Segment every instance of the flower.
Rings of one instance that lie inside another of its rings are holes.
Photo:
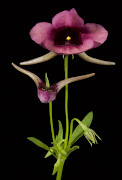
[[[29,65],[41,63],[49,60],[53,58],[59,54],[76,54],[81,58],[86,61],[91,63],[103,65],[115,65],[115,62],[105,61],[88,56],[85,52],[86,51],[90,49],[98,47],[106,41],[108,34],[107,30],[102,26],[98,24],[90,23],[86,23],[88,24],[84,25],[84,20],[79,16],[74,8],[69,11],[65,11],[61,12],[54,16],[52,20],[52,24],[44,22],[41,22],[35,25],[30,32],[30,35],[32,39],[33,40],[38,44],[51,51],[45,55],[42,56],[28,61],[22,62],[21,61],[20,65]]]
[[[108,33],[106,29],[102,26],[100,24],[88,23],[84,25],[84,20],[79,16],[74,8],[69,11],[66,10],[59,13],[54,16],[52,20],[52,25],[51,23],[43,22],[38,23],[31,29],[30,34],[31,37],[33,41],[52,52],[56,53],[57,54],[69,54],[67,55],[74,54],[79,54],[93,48],[95,48],[99,46],[105,42],[108,36]]]
[[[84,134],[85,138],[87,139],[91,146],[92,146],[92,142],[94,144],[98,144],[96,137],[100,140],[102,139],[97,135],[95,131],[89,128],[88,129]]]
[[[19,71],[29,76],[35,83],[37,87],[37,93],[38,97],[42,103],[48,103],[55,100],[56,98],[57,93],[65,86],[70,83],[81,80],[89,78],[95,75],[95,73],[93,73],[85,75],[74,77],[63,80],[60,81],[56,83],[51,86],[44,85],[46,84],[44,83],[43,82],[38,76],[33,73],[22,68],[13,63],[12,62],[13,67]]]
[[[92,142],[94,144],[98,144],[96,137],[100,140],[102,139],[97,135],[95,131],[91,129],[86,126],[81,122],[80,123],[80,124],[82,128],[84,131],[84,135],[86,139],[87,139],[91,146],[92,146]]]

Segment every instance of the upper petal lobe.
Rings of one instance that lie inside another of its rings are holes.
[[[54,28],[52,24],[45,22],[39,22],[41,23],[37,23],[31,30],[30,33],[31,39],[37,43],[38,44],[42,45],[43,42],[48,39],[51,40],[53,38],[53,34]]]
[[[82,31],[84,35],[84,37],[92,39],[94,42],[94,48],[99,46],[104,43],[107,39],[108,35],[108,31],[102,26],[100,24],[88,23],[86,24],[84,25],[86,26],[84,26]]]
[[[52,20],[52,24],[53,24],[55,28],[66,27],[70,27],[78,29],[81,29],[82,28],[84,24],[84,20],[79,16],[74,8],[69,11],[66,10],[61,12],[54,16]]]
[[[74,8],[70,10],[70,15],[69,19],[70,23],[70,27],[73,27],[78,29],[82,29],[82,28],[84,25],[84,20],[78,15],[76,10]]]

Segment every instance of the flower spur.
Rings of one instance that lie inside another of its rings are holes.
[[[31,72],[20,67],[13,63],[12,62],[13,67],[17,70],[25,74],[31,78],[35,83],[37,87],[37,93],[38,97],[42,103],[48,103],[54,101],[56,98],[57,93],[65,86],[68,84],[72,83],[73,82],[89,78],[95,75],[95,73],[93,73],[85,75],[74,77],[62,80],[50,86],[45,85],[45,83],[43,83],[43,82],[38,76]]]
[[[30,60],[23,62],[20,63],[20,65],[32,65],[40,63],[45,62],[53,58],[58,55],[58,54],[51,52],[48,53],[40,57]],[[83,53],[77,54],[79,57],[88,62],[95,64],[102,65],[106,65],[111,66],[109,65],[113,65],[117,64],[115,62],[107,61],[102,60],[88,56],[85,52]]]

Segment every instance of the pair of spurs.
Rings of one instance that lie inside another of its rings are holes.
[[[21,61],[20,65],[31,65],[40,63],[45,62],[53,58],[58,55],[58,54],[51,52],[47,53],[47,54],[42,56],[28,61],[22,62]],[[109,65],[107,66],[111,65],[115,65],[115,62],[107,61],[102,60],[88,56],[84,51],[83,53],[77,54],[79,57],[86,61],[94,64],[103,65]]]

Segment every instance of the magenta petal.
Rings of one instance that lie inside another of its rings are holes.
[[[67,18],[69,15],[69,11],[65,11],[67,10],[63,11],[54,16],[52,20],[52,24],[53,24],[55,28],[58,28],[66,26],[67,28],[68,24],[66,16]]]
[[[57,92],[53,91],[45,91],[38,89],[38,97],[42,103],[48,103],[54,101],[56,98]]]
[[[57,93],[58,89],[58,88],[57,84],[55,84],[49,87],[50,88],[46,87],[46,85],[44,83],[40,82],[38,87],[37,92],[38,97],[42,103],[48,103],[54,101],[56,98]]]
[[[53,38],[53,34],[54,28],[52,24],[45,22],[41,22],[37,24],[32,28],[32,30],[30,32],[31,39],[37,43],[38,44],[42,45],[42,44],[45,40],[49,39],[49,40]]]
[[[84,37],[89,38],[93,40],[95,44],[94,43],[94,48],[99,46],[104,43],[107,39],[108,35],[108,31],[102,26],[98,24],[91,23],[87,23],[83,28],[82,33],[83,31]]]
[[[79,29],[83,29],[82,28],[84,25],[84,20],[78,15],[76,10],[74,8],[70,10],[70,27],[75,27]]]
[[[93,40],[89,39],[85,39],[81,45],[68,45],[56,46],[53,41],[48,41],[48,39],[45,43],[45,47],[49,50],[55,53],[60,54],[67,54],[69,55],[74,54],[78,54],[86,51],[93,48],[94,44]]]
[[[70,11],[66,11],[66,10],[61,12],[54,16],[52,20],[52,24],[53,24],[55,28],[66,27],[70,27],[80,29],[82,28],[84,24],[84,20],[78,15],[75,9],[71,9]]]

